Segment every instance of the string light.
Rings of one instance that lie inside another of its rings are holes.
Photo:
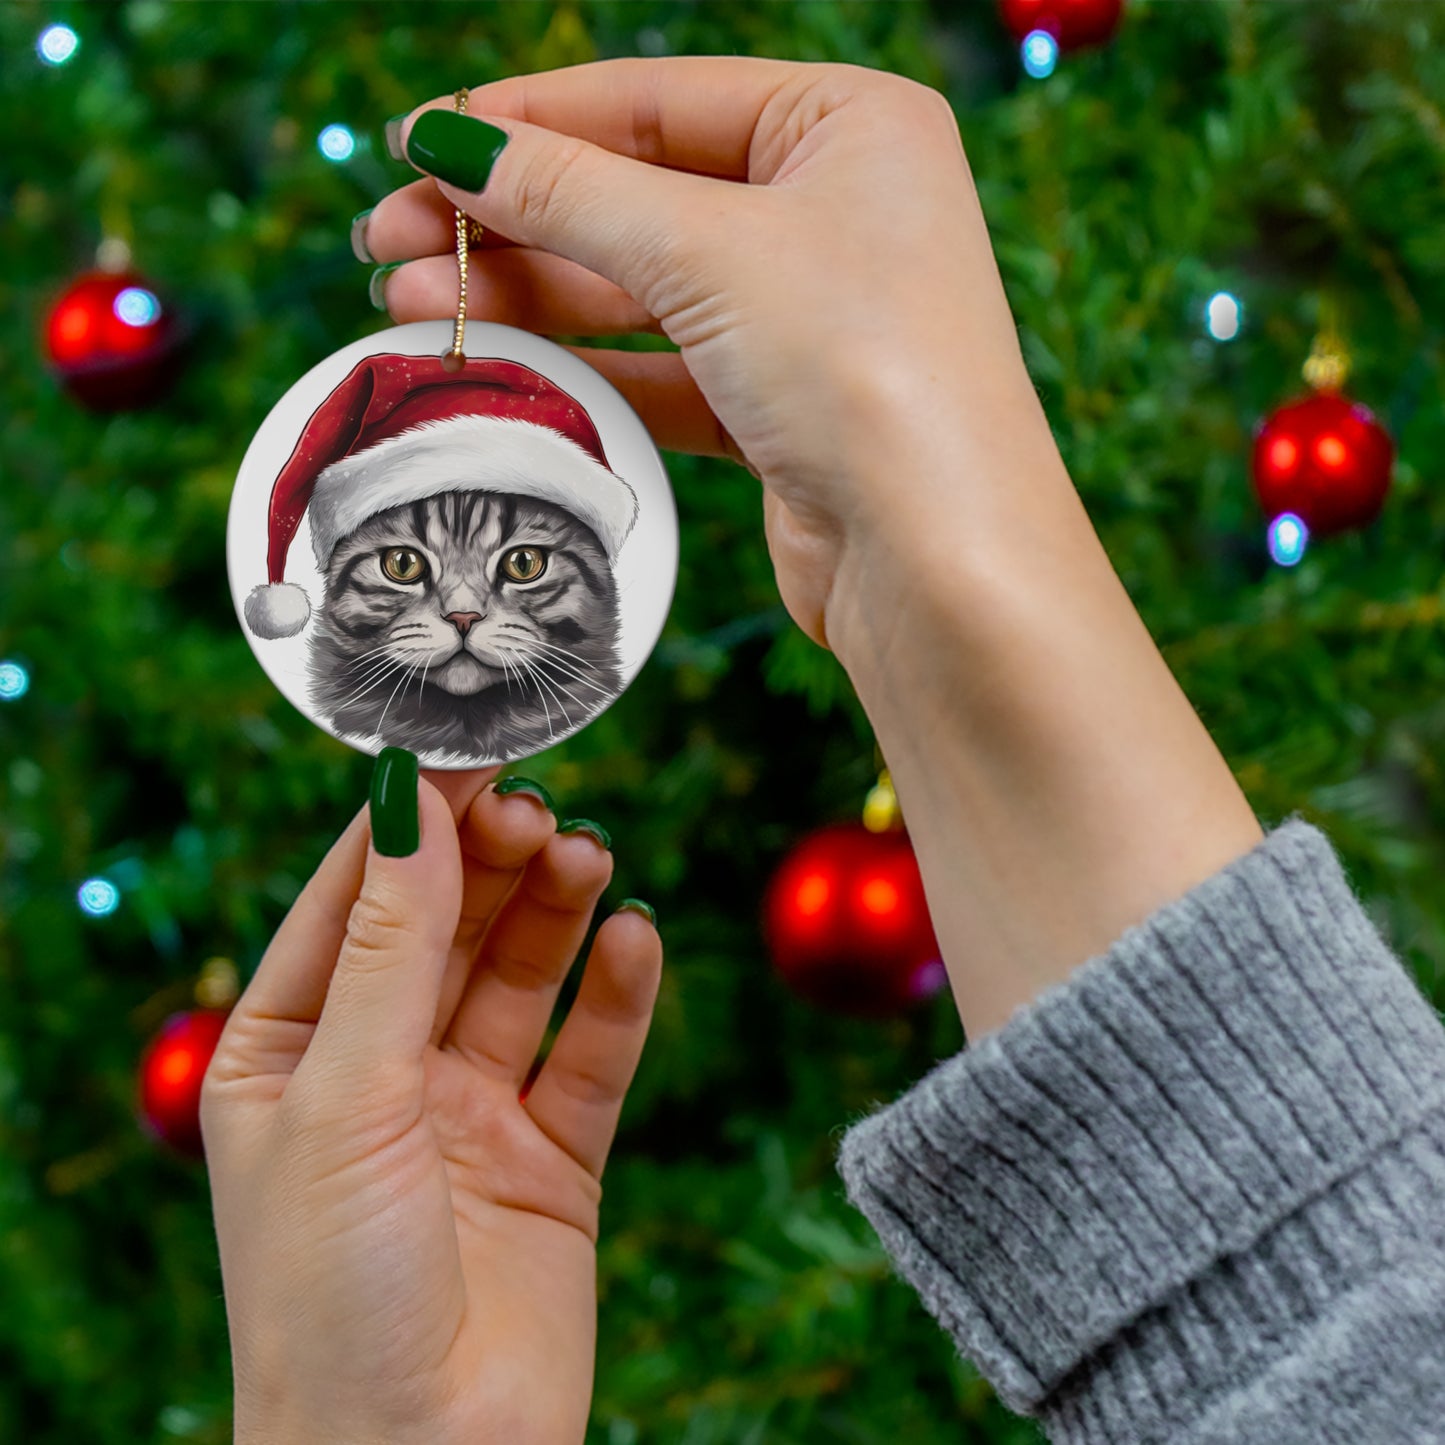
[[[934,959],[923,964],[915,973],[909,983],[909,994],[912,999],[926,999],[941,990],[947,982],[946,967],[940,959]]]
[[[153,324],[161,315],[161,305],[154,293],[142,287],[127,287],[118,294],[113,304],[113,311],[116,317],[125,324],[134,327],[143,327]]]
[[[79,38],[74,30],[64,24],[56,24],[48,27],[41,33],[36,44],[37,53],[43,62],[54,67],[63,65],[73,58],[79,47]]]
[[[95,877],[86,880],[77,891],[77,900],[82,911],[92,917],[105,917],[115,912],[120,902],[120,892],[114,883],[104,877]]]
[[[348,127],[338,124],[333,124],[325,127],[319,134],[317,144],[322,155],[331,162],[340,163],[350,159],[355,152],[356,144],[354,134]]]
[[[26,694],[30,685],[30,678],[27,669],[21,664],[12,660],[0,661],[0,701],[7,702],[17,701]]]
[[[1037,79],[1047,78],[1055,71],[1059,55],[1059,43],[1047,30],[1038,29],[1029,33],[1021,44],[1021,55],[1023,67],[1028,75]]]
[[[1222,290],[1211,297],[1205,308],[1205,328],[1214,340],[1222,342],[1234,339],[1239,333],[1243,320],[1243,307],[1236,297]]]
[[[1276,517],[1270,524],[1268,531],[1268,547],[1271,557],[1278,565],[1290,567],[1299,563],[1305,552],[1309,537],[1308,528],[1302,519],[1294,513],[1286,512]]]

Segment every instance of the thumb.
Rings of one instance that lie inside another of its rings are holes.
[[[419,780],[417,756],[402,749],[386,748],[378,758],[373,778],[370,812],[371,834],[361,892],[352,908],[324,1003],[302,1067],[324,1076],[330,1086],[340,1078],[357,1087],[399,1077],[419,1064],[434,1027],[447,958],[456,934],[462,901],[462,863],[456,826],[448,799],[429,783]]]
[[[715,214],[721,202],[736,207],[747,188],[652,165],[511,117],[483,118],[437,107],[420,111],[402,129],[401,147],[406,160],[435,179],[451,204],[511,240],[572,260],[620,286],[656,316],[660,285],[677,286],[679,269],[696,259],[707,236],[697,233],[697,217]],[[670,315],[687,301],[669,294],[664,307]]]

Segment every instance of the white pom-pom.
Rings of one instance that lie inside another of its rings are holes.
[[[309,601],[302,587],[289,583],[262,584],[253,589],[244,603],[245,621],[253,633],[260,638],[271,640],[297,635],[305,625],[310,615]]]

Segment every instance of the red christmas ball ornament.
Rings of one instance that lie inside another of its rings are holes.
[[[1378,516],[1388,492],[1394,455],[1392,439],[1369,409],[1335,392],[1321,391],[1278,407],[1258,428],[1252,452],[1252,474],[1255,493],[1270,520],[1289,511],[1301,518],[1312,535],[1321,536],[1366,526]]]
[[[874,832],[857,823],[828,826],[804,839],[781,864],[770,885],[764,907],[765,932],[776,970],[796,993],[828,1009],[860,1017],[899,1013],[940,991],[946,980],[913,851],[903,831]]]
[[[1062,52],[1105,42],[1113,35],[1122,14],[1124,0],[999,0],[999,12],[1003,22],[1015,39],[1021,43],[1032,33],[1041,30],[1053,36]]]
[[[142,1056],[139,1068],[139,1116],[147,1129],[179,1152],[199,1158],[204,1155],[199,1116],[201,1086],[230,1010],[204,1008],[172,1015],[167,1019]]]
[[[49,312],[45,327],[45,347],[48,360],[70,393],[93,410],[106,411],[139,408],[157,399],[174,378],[179,350],[180,330],[174,315],[146,280],[133,272],[94,271],[81,276],[65,290]]]

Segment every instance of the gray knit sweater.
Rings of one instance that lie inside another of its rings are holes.
[[[1015,1410],[1042,1416],[1051,1440],[1071,1445],[1147,1442],[1390,1445],[1445,1440],[1445,1029],[1359,906],[1327,837],[1294,818],[1234,863],[1146,921],[988,1037],[937,1067],[903,1098],[851,1128],[839,1162],[849,1192],[927,1307]]]

